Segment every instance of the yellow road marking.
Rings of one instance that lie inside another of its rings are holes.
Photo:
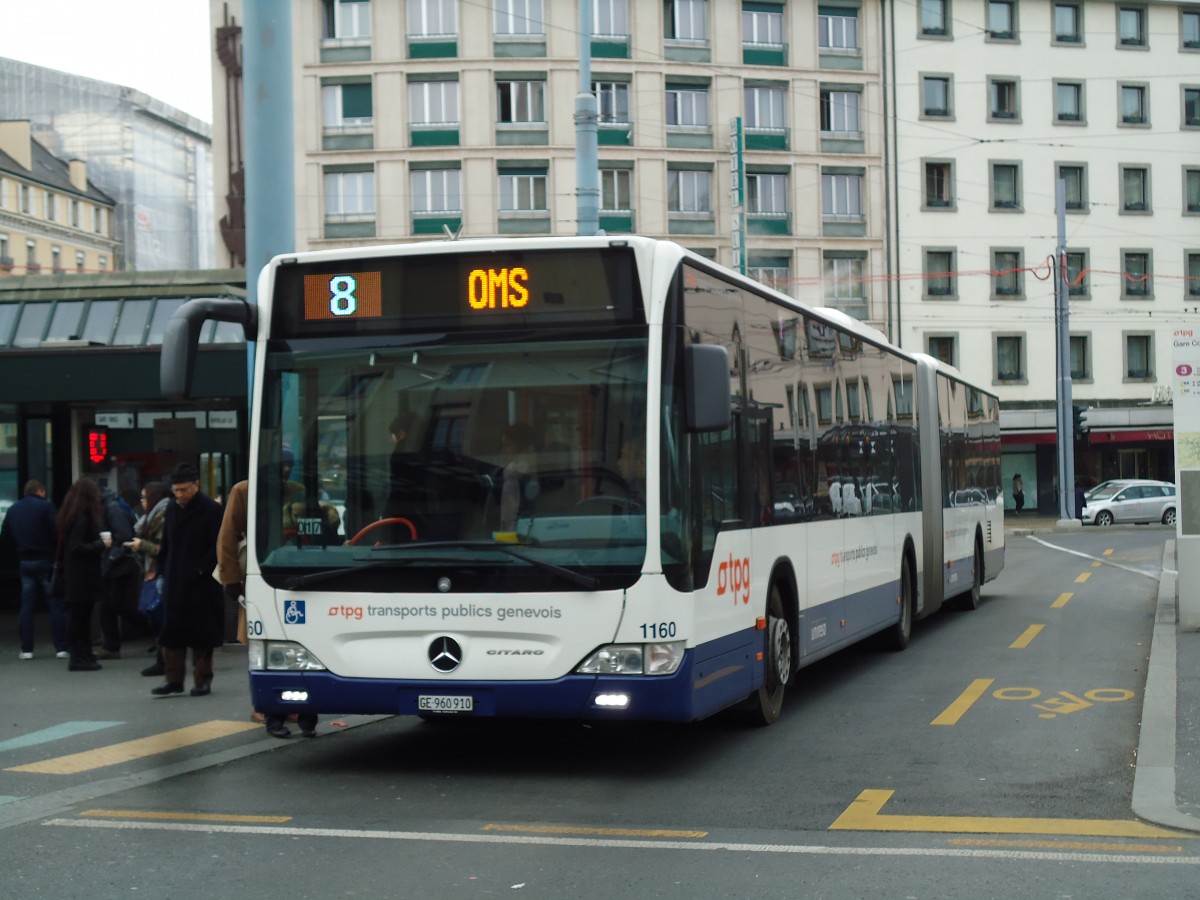
[[[1113,844],[1094,842],[1039,840],[1024,840],[973,838],[954,838],[947,840],[950,845],[986,847],[1026,847],[1031,848],[1076,850],[1098,852],[1163,853],[1183,853],[1183,846],[1117,843]]]
[[[907,832],[1062,835],[1102,837],[1153,837],[1186,838],[1190,835],[1131,820],[1026,818],[1018,817],[884,815],[880,811],[895,792],[891,790],[864,790],[831,826],[831,830]]]
[[[1043,624],[1036,624],[1028,627],[1017,640],[1010,644],[1010,649],[1025,649],[1033,640],[1045,627]]]
[[[1103,555],[1105,556],[1109,556],[1113,554],[1114,550],[1110,548],[1103,551]]]
[[[1100,561],[1095,561],[1091,564],[1093,568],[1098,568],[1102,566],[1104,562]]]
[[[1079,575],[1075,580],[1076,583],[1083,583],[1087,581],[1091,576],[1091,572],[1084,572]]]
[[[138,739],[6,769],[12,771],[62,775],[79,773],[122,763],[259,728],[258,723],[221,720],[214,720]]]
[[[231,814],[213,814],[161,811],[95,809],[81,811],[80,816],[116,819],[141,819],[175,821],[192,821],[238,823],[281,824],[292,820],[291,816],[245,815]]]
[[[1060,608],[1065,606],[1073,597],[1073,593],[1067,592],[1059,595],[1059,596],[1052,604],[1051,608]]]
[[[957,699],[932,721],[930,725],[955,725],[975,702],[987,691],[995,679],[976,679],[963,691]]]
[[[705,838],[709,833],[704,831],[694,831],[600,827],[523,825],[515,824],[489,824],[482,827],[483,831],[553,834],[596,835],[623,837],[673,838]]]

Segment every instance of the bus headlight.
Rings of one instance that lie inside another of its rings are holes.
[[[276,671],[303,671],[322,670],[326,668],[314,654],[302,645],[294,642],[278,641],[252,641],[248,645],[248,664],[250,669]]]
[[[610,675],[669,675],[674,673],[683,661],[685,646],[683,641],[646,644],[622,644],[606,645],[594,651],[580,663],[575,671],[581,674]]]

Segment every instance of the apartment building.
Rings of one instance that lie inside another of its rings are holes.
[[[729,0],[593,0],[590,37],[591,88],[599,99],[600,226],[609,233],[635,232],[672,239],[810,302],[832,305],[885,328],[890,316],[886,286],[880,4],[874,0],[759,2]],[[452,0],[313,0],[292,6],[297,249],[496,234],[577,234],[574,105],[580,85],[578,4],[553,0],[499,0],[483,5]],[[214,115],[217,196],[231,198],[217,218],[238,219],[240,150],[226,135],[240,65],[228,42],[230,22],[241,20],[240,4],[213,0],[211,21],[219,28]],[[237,258],[237,235],[223,234],[229,261]]]
[[[111,236],[114,201],[89,180],[86,161],[57,159],[32,136],[29,121],[0,120],[0,277],[11,275],[96,272],[110,270],[119,255],[119,243]],[[6,324],[0,315],[0,342],[7,341]]]
[[[1088,482],[1119,476],[1173,477],[1171,330],[1185,321],[1195,323],[1200,298],[1200,5],[1174,2],[1058,2],[1054,0],[918,0],[888,4],[889,51],[895,62],[888,95],[894,111],[888,171],[897,197],[890,270],[898,274],[902,343],[954,363],[972,378],[995,389],[1002,400],[1006,472],[1023,474],[1028,498],[1032,476],[1043,508],[1055,509],[1053,477],[1056,372],[1053,263],[1057,242],[1056,181],[1065,181],[1066,260],[1072,393],[1091,430],[1077,442],[1077,471]]]

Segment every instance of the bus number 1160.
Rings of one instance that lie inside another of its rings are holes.
[[[650,623],[641,625],[641,635],[643,639],[659,640],[676,637],[677,631],[677,625],[675,621],[670,622]]]

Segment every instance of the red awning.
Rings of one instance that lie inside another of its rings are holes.
[[[1088,434],[1088,440],[1090,444],[1101,444],[1116,443],[1174,441],[1174,429],[1134,430],[1121,431],[1106,429],[1104,430],[1091,430]]]

